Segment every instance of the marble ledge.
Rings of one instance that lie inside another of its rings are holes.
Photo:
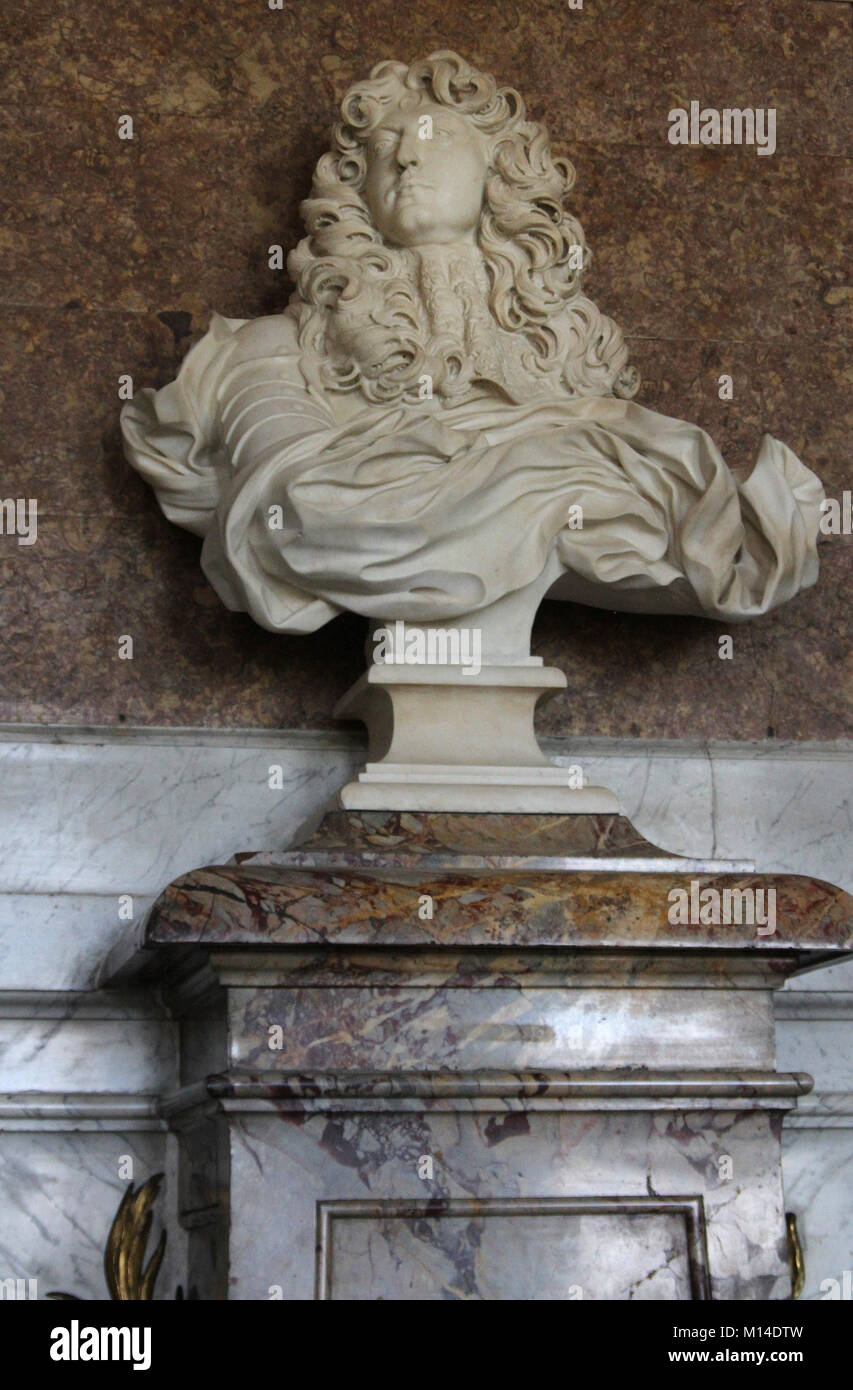
[[[0,1093],[0,1131],[46,1132],[51,1131],[94,1132],[165,1132],[167,1127],[158,1110],[158,1099],[155,1094],[108,1092],[64,1092],[31,1091]]]
[[[307,1073],[240,1076],[235,1073],[221,1074],[160,1095],[34,1091],[0,1094],[0,1133],[52,1133],[164,1133],[201,1109],[219,1108],[237,1113],[342,1113],[375,1111],[481,1113],[536,1111],[751,1111],[758,1108],[785,1112],[785,1130],[853,1130],[853,1090],[810,1094],[811,1077],[802,1072],[710,1073],[658,1073],[610,1069],[602,1073],[410,1073],[399,1076],[387,1073]]]
[[[845,1092],[820,1091],[803,1098],[785,1121],[785,1129],[831,1130],[853,1130],[853,1091]]]
[[[488,947],[429,947],[418,950],[379,943],[373,946],[258,947],[242,945],[178,950],[176,963],[168,968],[168,1005],[180,1013],[221,985],[241,990],[273,989],[380,990],[384,988],[447,990],[587,990],[623,987],[697,989],[779,989],[779,974],[799,964],[796,958],[780,961],[779,957],[734,950],[643,950],[576,947],[519,947],[510,943]],[[134,978],[137,971],[149,979],[165,968],[173,953],[167,947],[156,950],[145,948],[130,957],[127,975]]]
[[[697,876],[600,872],[419,873],[413,870],[325,872],[253,865],[207,867],[181,877],[163,891],[135,941],[126,939],[110,954],[101,979],[111,981],[140,945],[149,951],[164,947],[295,946],[450,947],[461,949],[507,947],[671,951],[751,951],[758,955],[801,958],[802,966],[829,963],[853,952],[853,899],[840,888],[806,876],[730,874]],[[673,890],[690,890],[691,884],[719,890],[775,890],[776,929],[767,936],[748,924],[683,925],[669,921]],[[423,921],[418,910],[423,898],[431,898],[433,919]]]
[[[777,1021],[797,1022],[831,1022],[844,1023],[853,1021],[853,991],[830,991],[795,989],[789,985],[775,996],[775,1008]]]
[[[0,1020],[18,1019],[75,1021],[84,1020],[161,1020],[168,1023],[170,1017],[167,1008],[148,990],[48,990],[0,989]]]
[[[653,1110],[684,1112],[789,1111],[812,1089],[812,1078],[804,1073],[697,1071],[653,1071],[640,1067],[615,1067],[577,1072],[516,1072],[479,1070],[475,1072],[410,1071],[397,1075],[387,1072],[231,1072],[214,1075],[170,1093],[160,1102],[159,1113],[175,1125],[212,1104],[230,1113],[267,1113],[281,1116],[338,1113],[492,1113],[539,1111],[646,1112]]]

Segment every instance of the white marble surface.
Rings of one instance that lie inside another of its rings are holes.
[[[833,1279],[842,1284],[844,1271],[853,1271],[853,1205],[850,1194],[853,1187],[853,1116],[848,1115],[846,1129],[823,1129],[819,1131],[786,1128],[783,1134],[783,1165],[786,1208],[797,1213],[800,1238],[803,1245],[806,1279],[803,1297],[809,1300],[825,1298],[831,1290],[821,1290],[822,1281]]]
[[[3,797],[0,813],[0,893],[100,894],[154,894],[179,874],[207,862],[219,862],[238,848],[284,844],[307,816],[342,783],[357,754],[340,736],[302,746],[298,736],[222,739],[202,733],[191,739],[139,731],[137,735],[65,741],[1,739],[0,757]],[[269,768],[275,764],[283,767],[283,790],[269,787]]]
[[[113,892],[154,893],[181,872],[226,857],[238,849],[282,847],[301,821],[341,786],[363,759],[364,741],[356,734],[171,730],[21,730],[0,728],[0,772],[4,794],[0,812],[0,893],[101,894]],[[853,827],[853,745],[750,745],[579,739],[569,742],[543,740],[543,749],[562,766],[581,765],[588,781],[613,787],[625,813],[649,839],[675,854],[754,859],[759,870],[809,873],[853,890],[853,860],[848,849]],[[269,767],[275,763],[283,767],[283,790],[268,787]]]
[[[853,1062],[849,1045],[845,1045],[845,1038],[850,1038],[851,1030],[849,1019],[836,1020],[816,1019],[805,1016],[799,1019],[785,1019],[777,1031],[777,1064],[781,1070],[807,1071],[814,1077],[816,1090],[833,1093],[853,1092]]]
[[[719,858],[753,858],[759,871],[801,873],[824,878],[853,892],[853,857],[849,851],[853,829],[853,744],[688,744],[592,740],[575,742],[557,758],[578,761],[597,781],[606,778],[619,796],[624,812],[649,839],[676,853]]]
[[[119,1162],[131,1158],[136,1186],[155,1172],[164,1171],[167,1179],[158,1197],[146,1254],[151,1256],[164,1222],[168,1231],[166,1253],[154,1291],[158,1298],[172,1299],[185,1267],[185,1236],[176,1218],[175,1141],[164,1132],[144,1133],[123,1131],[118,1124],[107,1124],[102,1131],[59,1133],[44,1127],[0,1135],[0,1200],[4,1217],[0,1226],[0,1278],[37,1279],[39,1299],[54,1290],[71,1292],[85,1299],[107,1298],[103,1269],[103,1254],[108,1232],[127,1183],[119,1175]]]
[[[58,1091],[156,1093],[173,1084],[175,1077],[176,1024],[165,1018],[65,1018],[0,1018],[0,1092]]]
[[[117,894],[35,893],[1,893],[0,898],[0,988],[8,990],[56,989],[94,989],[99,962],[116,940],[117,932],[128,925],[118,921]],[[142,914],[156,894],[137,894],[134,903],[135,915]]]

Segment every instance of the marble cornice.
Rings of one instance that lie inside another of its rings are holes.
[[[132,1019],[167,1020],[169,1013],[153,992],[142,990],[0,990],[0,1019],[117,1020]]]
[[[777,931],[762,938],[750,924],[692,926],[669,922],[670,891],[685,886],[685,875],[620,873],[612,871],[558,873],[529,871],[492,874],[349,870],[333,876],[318,871],[256,867],[252,864],[203,869],[184,875],[166,888],[155,904],[145,930],[145,947],[203,945],[220,950],[226,945],[241,947],[308,946],[319,943],[377,947],[497,947],[674,951],[742,950],[779,958],[803,956],[803,964],[840,959],[852,949],[853,902],[843,890],[807,876],[715,874],[701,876],[701,888],[776,890]],[[431,921],[418,918],[419,900],[427,895],[435,904]]]
[[[790,1129],[833,1130],[831,1129],[853,1130],[853,1091],[841,1092],[817,1091],[799,1101],[795,1110],[785,1118],[785,1129]]]
[[[777,1020],[812,1022],[816,1021],[843,1022],[853,1021],[853,991],[820,991],[790,988],[777,992],[774,1002]]]
[[[374,946],[278,947],[259,951],[240,946],[211,950],[204,966],[224,988],[331,988],[352,986],[355,974],[363,987],[381,987],[388,983],[409,987],[459,989],[502,989],[512,982],[526,989],[634,988],[731,989],[779,990],[779,961],[774,957],[708,950],[642,952],[634,949],[576,949],[558,946],[521,948],[505,945],[414,950],[378,943]],[[147,961],[165,963],[154,950],[145,952]]]
[[[431,1111],[501,1113],[508,1110],[575,1111],[690,1111],[789,1110],[811,1089],[812,1079],[806,1073],[646,1071],[641,1068],[599,1068],[575,1072],[436,1072],[278,1072],[243,1074],[233,1071],[212,1076],[163,1096],[159,1108],[161,1114],[180,1129],[183,1121],[209,1115],[217,1108],[227,1112],[297,1114],[341,1112]]]
[[[39,724],[8,722],[0,723],[0,744],[44,744],[119,747],[138,744],[152,746],[225,746],[238,748],[259,746],[284,749],[329,749],[362,752],[368,742],[364,731],[353,728],[309,730],[291,728],[188,726],[83,725],[54,723]],[[827,755],[853,761],[853,739],[825,740],[645,739],[587,735],[573,738],[542,737],[539,742],[550,755],[567,756],[580,748],[598,757],[666,756],[680,758],[754,760],[826,759]]]
[[[166,1126],[158,1111],[158,1099],[155,1095],[117,1092],[43,1092],[0,1093],[0,1131],[116,1131],[120,1132],[163,1131]]]
[[[429,1074],[398,1077],[380,1072],[343,1077],[328,1073],[282,1077],[278,1072],[266,1080],[222,1074],[159,1096],[112,1092],[78,1092],[0,1093],[0,1132],[164,1132],[169,1128],[185,1130],[219,1112],[250,1113],[374,1112],[387,1110],[498,1113],[506,1111],[680,1111],[690,1110],[737,1111],[755,1108],[785,1112],[785,1130],[853,1130],[853,1092],[810,1092],[811,1079],[803,1073],[744,1073],[736,1080],[721,1073],[649,1073],[634,1076],[591,1072],[587,1074]]]

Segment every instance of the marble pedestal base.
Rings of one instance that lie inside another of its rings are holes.
[[[563,671],[543,666],[539,658],[526,657],[523,664],[486,665],[476,675],[458,665],[372,665],[335,707],[336,718],[364,721],[369,733],[369,760],[356,779],[340,790],[340,803],[346,810],[361,811],[375,808],[435,812],[486,812],[617,813],[619,800],[607,788],[583,785],[583,768],[566,769],[549,762],[540,749],[534,733],[534,709],[568,684]]]
[[[370,1299],[782,1299],[790,1296],[780,1159],[780,1123],[810,1078],[776,1072],[772,994],[791,973],[838,959],[851,949],[852,899],[812,879],[682,871],[616,816],[480,816],[335,812],[298,848],[187,874],[162,894],[136,951],[112,956],[105,973],[114,985],[128,978],[157,982],[171,1008],[183,1018],[182,1086],[162,1104],[182,1148],[181,1211],[190,1235],[190,1284],[201,1298]],[[692,884],[776,893],[775,931],[760,936],[755,925],[682,926],[669,922],[672,889]]]
[[[785,1298],[790,1292],[779,1160],[781,1114],[805,1087],[799,1078],[774,1084],[762,1075],[745,1075],[741,1089],[715,1096],[666,1094],[671,1078],[650,1078],[641,1095],[630,1077],[536,1074],[423,1081],[419,1094],[389,1096],[384,1076],[363,1076],[323,1096],[310,1072],[301,1083],[310,1095],[295,1095],[293,1080],[235,1075],[211,1086],[200,1110],[177,1098],[168,1109],[183,1140],[188,1183],[182,1208],[191,1231],[191,1283],[203,1298],[267,1299],[280,1291],[285,1299],[626,1299]],[[199,1176],[215,1173],[230,1190],[227,1219],[208,1221],[217,1186],[199,1186]],[[690,1077],[697,1091],[714,1092],[720,1077]],[[738,1180],[721,1178],[728,1164]]]

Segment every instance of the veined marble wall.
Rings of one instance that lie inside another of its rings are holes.
[[[172,1142],[154,1111],[155,1095],[175,1082],[177,1028],[150,995],[94,990],[96,966],[111,945],[129,930],[166,883],[186,870],[226,859],[237,850],[281,847],[349,776],[364,752],[358,736],[134,730],[6,729],[0,737],[0,1192],[5,1214],[0,1246],[0,1277],[38,1278],[40,1292],[62,1287],[89,1296],[103,1295],[102,1245],[124,1184],[118,1165],[133,1157],[137,1181],[162,1168],[168,1179],[158,1209],[169,1227],[169,1254],[158,1284],[160,1297],[172,1297],[181,1276],[184,1238],[176,1220]],[[549,753],[615,790],[635,825],[654,843],[683,855],[754,859],[759,870],[809,873],[853,890],[849,848],[853,744],[815,745],[639,744],[633,741],[590,740],[547,744]],[[853,962],[798,978],[778,996],[778,1066],[814,1075],[815,1090],[786,1122],[786,1205],[798,1213],[806,1253],[807,1297],[821,1297],[821,1283],[853,1267],[853,1215],[848,1197],[853,1170],[853,1087],[849,1059],[853,1027]],[[270,768],[282,768],[283,791],[269,789]]]

